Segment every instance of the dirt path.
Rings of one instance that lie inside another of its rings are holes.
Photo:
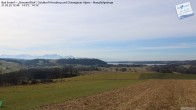
[[[128,87],[111,91],[106,92],[99,94],[83,98],[76,99],[62,103],[58,104],[54,104],[49,106],[42,106],[38,109],[47,110],[180,110],[180,107],[196,107],[196,80],[152,80],[143,83]]]

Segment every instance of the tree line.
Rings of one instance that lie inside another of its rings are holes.
[[[70,67],[65,67],[63,68],[48,68],[36,69],[20,70],[21,71],[12,72],[4,74],[0,74],[0,84],[1,86],[14,85],[29,84],[44,83],[49,82],[53,82],[52,78],[53,79],[65,78],[72,77],[80,75],[79,74],[78,70]]]
[[[196,74],[196,67],[195,66],[191,66],[187,68],[183,67],[183,65],[176,65],[172,64],[174,65],[159,65],[153,66],[152,65],[151,70],[162,73],[171,73],[176,72],[184,74]]]

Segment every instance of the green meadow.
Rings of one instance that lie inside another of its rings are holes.
[[[59,82],[47,84],[40,84],[34,85],[20,86],[0,87],[0,100],[3,100],[3,105],[2,110],[19,110],[28,109],[43,105],[43,104],[47,104],[56,103],[64,101],[75,98],[82,97],[95,94],[109,90],[116,89],[118,88],[127,86],[131,84],[135,84],[137,83],[144,82],[144,80],[135,80],[139,78],[140,74],[119,73],[110,73],[106,74],[102,73],[100,74],[89,75],[63,79],[63,82]]]
[[[184,74],[172,74],[166,73],[162,74],[158,73],[145,73],[141,74],[137,73],[128,73],[120,72],[122,73],[112,72],[104,73],[96,73],[89,75],[80,76],[71,78],[65,78],[61,83],[61,80],[54,80],[57,82],[53,83],[43,84],[30,85],[22,86],[18,86],[0,87],[0,100],[3,100],[3,105],[0,109],[1,110],[21,110],[35,108],[35,107],[47,104],[58,103],[76,98],[83,97],[99,93],[110,90],[128,86],[131,85],[141,83],[146,81],[149,79],[196,79],[196,75]]]

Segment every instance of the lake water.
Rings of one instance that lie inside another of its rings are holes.
[[[108,64],[117,65],[121,65],[119,64],[126,65],[145,65],[149,66],[158,65],[165,65],[167,64],[163,64],[159,63],[161,64],[157,63],[143,63],[139,62],[141,63],[128,62],[124,63],[126,62],[121,63],[119,62],[108,62]]]

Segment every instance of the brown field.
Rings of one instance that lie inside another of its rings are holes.
[[[114,90],[94,95],[86,97],[70,100],[62,103],[49,105],[44,105],[35,109],[46,110],[180,110],[181,107],[196,107],[196,80],[152,80],[142,83],[138,84],[127,87]]]

